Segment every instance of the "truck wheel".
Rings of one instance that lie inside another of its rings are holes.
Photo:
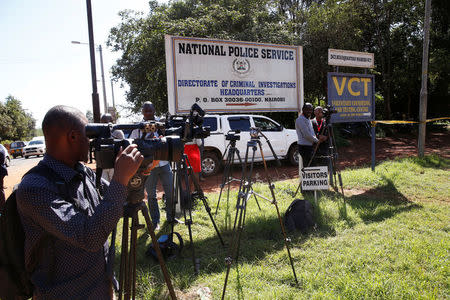
[[[288,154],[288,159],[291,165],[298,166],[299,162],[299,155],[298,148],[296,144],[292,144],[290,148]]]
[[[202,159],[202,172],[205,177],[211,176],[216,174],[219,170],[220,166],[220,162],[218,158],[216,153],[212,152],[205,152]]]

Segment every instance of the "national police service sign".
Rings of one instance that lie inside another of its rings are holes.
[[[189,37],[180,37],[165,35],[165,41],[168,103],[170,113],[187,113],[195,102],[209,113],[214,112],[245,112],[280,111],[298,111],[303,103],[303,55],[301,46],[281,45],[248,42],[205,39]]]

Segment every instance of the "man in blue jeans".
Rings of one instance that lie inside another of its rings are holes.
[[[148,197],[148,205],[154,229],[159,230],[160,217],[159,206],[158,206],[156,190],[158,179],[161,180],[166,198],[166,218],[168,222],[172,222],[174,216],[172,211],[173,176],[169,161],[159,161],[151,171],[146,181],[145,186]],[[151,102],[147,101],[142,106],[143,121],[151,121],[155,120],[154,113],[155,115],[155,107]],[[157,132],[143,133],[138,130],[134,130],[131,134],[130,138],[138,138],[151,139],[160,137],[161,132]]]

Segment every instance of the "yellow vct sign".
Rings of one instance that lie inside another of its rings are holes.
[[[333,123],[344,122],[349,122],[374,121],[374,75],[336,73],[328,73],[328,103],[331,104],[338,113],[332,115],[331,120]]]
[[[338,77],[336,76],[332,76],[333,82],[336,90],[339,96],[342,96],[345,87],[352,96],[360,96],[362,90],[364,94],[364,96],[368,96],[368,90],[369,84],[372,80],[371,78],[349,77],[342,77],[338,79]],[[341,81],[339,84],[339,80]]]

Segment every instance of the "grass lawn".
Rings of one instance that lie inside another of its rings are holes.
[[[317,226],[304,236],[298,232],[288,233],[291,240],[290,247],[299,284],[296,286],[281,232],[275,206],[266,200],[259,198],[260,211],[253,197],[249,199],[245,224],[240,246],[239,262],[233,262],[228,280],[226,299],[449,299],[450,271],[449,255],[450,249],[450,161],[436,156],[428,156],[422,159],[410,158],[382,162],[373,173],[369,168],[346,170],[342,172],[345,194],[345,206],[342,195],[331,192],[321,192],[315,211]],[[195,277],[187,227],[181,224],[174,227],[183,237],[185,244],[181,257],[168,261],[167,265],[178,299],[200,299],[196,292],[203,287],[208,287],[212,294],[210,299],[221,299],[226,270],[225,260],[230,247],[222,247],[203,205],[200,201],[193,212],[193,224],[192,228],[196,255],[200,260],[200,274]],[[158,264],[144,254],[151,241],[149,234],[144,230],[139,230],[137,260],[137,299],[168,299],[167,289]],[[219,212],[214,218],[226,243],[230,244],[235,213],[236,190],[228,198],[222,196]],[[298,183],[294,180],[275,182],[275,192],[282,217],[291,201]],[[256,192],[271,198],[267,183],[256,183],[252,186]],[[118,229],[116,263],[116,276],[118,272],[122,226],[120,221]],[[214,212],[219,194],[208,194],[208,201]],[[167,225],[157,235],[170,232]],[[314,204],[314,196],[307,196],[307,200]]]

